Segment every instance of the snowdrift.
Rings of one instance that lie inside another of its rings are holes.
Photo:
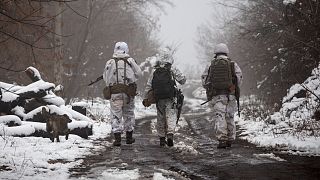
[[[240,138],[263,147],[269,147],[294,154],[320,156],[320,123],[319,119],[320,89],[320,65],[313,70],[310,77],[306,79],[303,83],[294,85],[287,91],[287,95],[283,99],[279,111],[274,112],[265,106],[264,103],[254,96],[246,97],[242,99],[242,105],[243,109],[241,113],[241,119],[236,116],[236,121],[240,128],[241,133]]]

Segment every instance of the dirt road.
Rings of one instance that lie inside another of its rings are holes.
[[[138,169],[140,177],[139,179],[153,179],[154,173],[160,173],[167,178],[180,179],[320,179],[320,157],[304,157],[276,154],[271,154],[270,150],[258,148],[253,145],[238,139],[231,149],[216,149],[217,142],[214,138],[212,132],[212,122],[209,121],[210,114],[200,110],[191,114],[184,114],[182,119],[179,124],[178,130],[175,136],[175,146],[170,148],[168,147],[160,147],[158,138],[155,131],[155,117],[149,117],[137,120],[135,134],[136,142],[132,145],[127,145],[123,137],[122,147],[112,147],[112,137],[108,137],[95,142],[100,146],[104,146],[104,148],[84,158],[81,165],[70,170],[70,178],[78,178],[99,179],[104,171],[112,169],[127,170]]]

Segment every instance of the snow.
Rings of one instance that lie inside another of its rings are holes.
[[[50,92],[50,93],[43,97],[42,99],[46,102],[50,104],[53,104],[58,106],[65,105],[65,100],[64,102],[63,98],[56,96],[54,93]]]
[[[2,124],[0,124],[0,137],[1,135],[4,139],[7,136],[13,136],[11,135],[20,136],[24,136],[29,135],[35,132],[35,127],[30,124],[22,124],[21,126],[9,127],[5,126]],[[1,146],[1,142],[0,144]]]
[[[90,139],[84,139],[71,133],[66,141],[64,137],[59,139],[62,141],[59,143],[52,143],[49,138],[33,137],[12,137],[11,134],[19,134],[22,136],[28,134],[32,134],[37,129],[45,130],[45,123],[29,122],[22,121],[22,125],[15,127],[7,127],[0,123],[0,149],[1,147],[0,156],[0,165],[7,165],[12,170],[6,171],[1,171],[1,179],[13,179],[15,176],[18,179],[66,179],[70,176],[68,169],[80,164],[83,161],[77,159],[90,153],[90,150],[94,149],[103,148],[98,146],[93,145],[96,139],[105,137],[110,135],[111,131],[111,126],[109,122],[97,121],[93,122],[93,135],[88,137]],[[82,126],[78,124],[87,124],[90,122],[84,121],[76,121],[68,124],[69,128],[75,124],[76,127]],[[98,112],[94,109],[105,105],[103,104],[95,104],[94,106],[90,106],[90,112]],[[2,116],[0,117],[6,119],[7,116]],[[53,109],[53,104],[50,109]]]
[[[56,178],[65,179],[69,178],[68,169],[80,164],[82,161],[76,159],[90,153],[90,149],[94,148],[95,149],[102,148],[93,145],[95,139],[102,138],[111,135],[111,127],[109,119],[107,118],[109,113],[109,101],[99,99],[95,99],[91,102],[80,101],[72,105],[84,105],[88,108],[88,112],[99,119],[93,122],[93,135],[86,140],[70,133],[68,141],[62,137],[60,143],[52,143],[48,138],[30,137],[26,137],[22,138],[9,136],[12,134],[16,134],[18,133],[16,129],[9,129],[0,125],[2,130],[6,131],[0,139],[0,147],[2,150],[0,153],[0,164],[7,164],[12,171],[2,171],[1,178],[10,179],[13,177],[20,177],[23,179],[52,179],[58,179]],[[98,179],[139,179],[139,169],[127,170],[114,168],[110,169],[106,169]],[[156,116],[156,109],[154,105],[150,107],[146,108],[142,105],[140,97],[136,97],[136,109],[135,113],[137,118],[142,118],[148,116]],[[21,135],[33,133],[37,129],[45,130],[45,123],[27,122],[22,122],[23,129]],[[198,154],[192,147],[180,142],[176,146],[176,151],[189,151]],[[163,176],[162,172],[155,172],[153,178],[155,180],[161,180],[170,179]],[[82,122],[86,126],[87,121],[74,121],[68,124],[69,129],[75,128],[72,126],[76,123],[75,127],[79,127]],[[56,105],[49,105],[48,108],[57,113],[62,113]],[[178,124],[187,124],[182,119]],[[64,106],[62,109],[70,109],[70,107]],[[24,111],[22,107],[18,108],[21,112]],[[156,124],[156,118],[154,122]]]
[[[76,106],[85,107],[89,107],[88,103],[84,102],[75,102],[70,105],[72,106]]]
[[[33,133],[37,130],[45,130],[46,126],[45,123],[30,122],[22,121],[22,126],[12,127],[7,127],[0,123],[0,165],[6,165],[12,170],[6,171],[1,171],[1,179],[13,179],[15,176],[18,179],[69,179],[69,169],[78,165],[83,161],[78,159],[89,154],[91,150],[105,148],[100,146],[94,145],[95,139],[104,138],[111,135],[111,128],[110,121],[108,117],[109,113],[109,101],[104,100],[97,98],[89,102],[84,100],[74,104],[86,105],[90,114],[96,117],[95,121],[89,120],[83,117],[80,113],[70,113],[71,107],[63,106],[60,108],[54,105],[47,105],[50,110],[60,114],[66,113],[77,118],[82,119],[82,121],[73,121],[67,125],[69,129],[88,125],[88,123],[92,123],[93,129],[93,135],[86,140],[76,135],[70,134],[68,140],[61,136],[60,143],[52,143],[49,138],[33,137],[16,137],[10,136],[18,134],[22,136]],[[106,169],[98,179],[139,179],[139,169],[130,170],[114,169]],[[141,98],[137,97],[136,101],[136,114],[137,118],[142,118],[151,115],[155,115],[156,111],[154,106],[145,109],[141,102]],[[155,173],[153,179],[157,180],[167,179],[159,173]],[[17,119],[12,116],[0,116],[0,121],[7,121],[10,119]],[[16,110],[25,116],[23,107],[16,107]]]
[[[283,0],[283,4],[285,5],[294,4],[296,3],[296,0]]]
[[[19,94],[32,91],[36,92],[36,93],[40,91],[41,90],[54,89],[55,87],[56,86],[52,83],[46,82],[40,79],[41,80],[32,83],[28,85],[23,87],[19,90],[14,93]]]
[[[0,87],[6,89],[6,90],[10,90],[10,91],[14,92],[22,88],[21,87],[21,86],[10,84],[2,82],[0,82]]]
[[[206,99],[207,98],[206,94],[206,90],[202,87],[197,88],[195,91],[193,91],[192,95],[196,98],[202,99]]]
[[[57,91],[61,91],[65,88],[60,84],[56,86],[54,90],[56,92]]]
[[[171,178],[168,178],[164,177],[162,173],[154,173],[153,180],[175,180]]]
[[[46,107],[45,106],[41,106],[41,107],[35,109],[26,114],[23,114],[23,119],[24,121],[30,119],[32,119],[33,118],[35,114],[40,113],[42,111],[42,107]],[[20,114],[22,114],[21,112]]]
[[[318,104],[317,99],[314,95],[307,95],[307,97],[298,98],[294,96],[302,89],[303,89],[301,85],[293,85],[288,91],[287,96],[284,97],[282,106],[279,112],[271,113],[264,111],[260,113],[259,110],[264,108],[263,104],[257,100],[255,96],[246,97],[241,99],[241,108],[253,102],[257,103],[252,105],[255,109],[254,111],[250,111],[250,116],[243,114],[242,113],[240,118],[235,114],[235,119],[236,123],[240,128],[236,130],[241,132],[239,138],[247,141],[261,147],[268,147],[277,149],[286,153],[302,155],[320,156],[320,134],[311,135],[313,134],[304,131],[300,132],[297,129],[303,125],[303,123],[314,123],[315,127],[320,127],[320,122],[316,122],[310,118]],[[307,79],[303,84],[305,86],[319,96],[320,96],[320,67],[313,70],[312,76]],[[196,102],[195,99],[186,99],[185,103],[193,109],[199,109],[200,101]],[[194,95],[203,94],[200,87],[193,92]],[[261,114],[268,114],[268,119],[264,119]],[[211,108],[207,108],[209,112]]]
[[[109,169],[103,172],[102,175],[103,177],[100,179],[105,179],[122,180],[128,180],[139,179],[139,171],[138,169],[130,170],[120,170],[117,168],[113,169]]]
[[[262,121],[244,120],[244,117],[238,118],[236,115],[236,122],[241,128],[242,133],[240,135],[241,139],[244,139],[252,143],[262,147],[270,147],[285,151],[290,152],[289,150],[293,151],[298,152],[302,155],[311,155],[320,156],[320,137],[306,137],[302,138],[289,133],[278,134],[274,134],[273,127],[274,129],[277,125],[267,125]],[[288,125],[284,125],[284,127],[288,127]]]
[[[263,147],[269,147],[273,148],[289,153],[293,152],[297,153],[301,155],[309,155],[320,156],[320,140],[319,136],[313,136],[306,133],[300,132],[296,132],[297,124],[302,123],[306,117],[310,118],[310,114],[304,112],[303,108],[293,111],[289,108],[296,108],[297,104],[294,103],[298,100],[294,97],[292,103],[284,103],[281,110],[270,115],[268,120],[262,119],[259,117],[256,118],[252,117],[244,117],[243,113],[241,117],[235,116],[235,120],[241,131],[240,138],[257,145]],[[298,118],[294,115],[300,114],[299,113],[305,114],[304,118]],[[273,122],[271,125],[269,121]]]
[[[26,116],[24,108],[20,106],[17,106],[11,110],[11,112],[18,116],[23,118],[24,120],[24,116]]]
[[[26,69],[26,70],[31,69],[29,70],[33,71],[35,77],[38,77],[38,79],[42,79],[39,71],[35,68],[31,66],[27,68]]]
[[[66,115],[70,114],[72,118],[73,118],[79,121],[86,121],[92,123],[93,121],[89,118],[78,112],[73,110],[69,107],[65,106],[60,106],[59,108],[63,110],[68,114]]]
[[[266,154],[253,154],[254,156],[259,157],[273,159],[277,161],[284,162],[282,161],[287,161],[281,158],[276,156],[276,155],[272,153],[268,153]]]
[[[6,124],[12,122],[13,122],[18,125],[21,125],[21,121],[20,118],[14,115],[6,115],[4,116],[0,116],[0,124]]]
[[[156,108],[155,104],[153,104],[149,107],[144,107],[142,104],[142,100],[144,100],[140,97],[135,97],[135,109],[136,107],[135,112],[135,114],[136,118],[142,118],[148,116],[156,116]]]
[[[79,100],[71,105],[86,107],[89,115],[94,117],[94,120],[72,110],[71,106],[67,106],[61,103],[46,106],[50,111],[61,115],[66,113],[73,121],[68,124],[68,128],[85,127],[92,125],[93,131],[93,135],[86,139],[70,134],[68,140],[62,137],[60,143],[52,143],[50,139],[38,137],[12,137],[13,134],[22,136],[33,133],[37,130],[45,130],[45,123],[30,122],[22,121],[20,128],[16,127],[8,127],[4,125],[8,121],[13,120],[19,123],[19,118],[15,116],[0,116],[0,165],[6,165],[12,170],[6,171],[1,171],[1,179],[69,179],[69,169],[74,167],[82,162],[81,157],[90,154],[90,151],[105,148],[94,144],[95,140],[109,136],[111,133],[110,119],[107,117],[110,113],[110,105],[108,101],[97,98],[91,101],[85,100]],[[302,116],[309,119],[312,113],[306,110],[307,108],[303,102],[307,102],[313,107],[316,103],[316,97],[313,95],[306,95],[309,97],[295,97],[301,87],[295,84],[288,92],[287,96],[283,98],[283,104],[279,112],[271,113],[269,119],[276,123],[270,124],[261,117],[246,119],[242,113],[241,117],[235,116],[236,123],[240,128],[241,133],[239,138],[243,139],[262,147],[272,147],[291,154],[320,156],[320,138],[318,137],[304,134],[299,136],[291,132],[301,120]],[[104,170],[98,179],[140,179],[140,169],[135,169],[112,168]],[[149,116],[156,116],[156,110],[155,105],[145,108],[140,97],[136,97],[135,102],[135,112],[136,118],[143,118]],[[203,88],[198,88],[193,94],[198,98],[192,99],[186,98],[185,102],[192,110],[196,110],[202,107],[210,110],[206,105],[200,106],[205,98],[205,94]],[[315,69],[311,77],[305,81],[304,85],[320,96],[319,79],[318,81],[319,70]],[[193,147],[179,140],[172,149],[181,153],[186,153],[196,155],[200,153]],[[22,107],[17,106],[14,110],[15,114],[24,118],[27,117],[32,118],[35,113],[40,111],[42,107],[39,108],[26,114]],[[266,158],[277,161],[285,161],[271,152],[266,154],[255,154],[256,157]],[[169,179],[164,177],[165,171],[155,170],[153,177],[154,180],[158,180]],[[156,117],[151,122],[152,133],[157,135],[156,126]],[[187,126],[186,120],[182,117],[177,128]],[[0,83],[0,87],[8,88],[13,87],[4,83]],[[242,103],[249,103],[249,99],[242,99]],[[16,92],[23,87],[14,87]],[[260,103],[259,106],[264,107]]]
[[[12,102],[18,98],[20,96],[13,93],[4,91],[2,94],[1,101],[6,102]]]

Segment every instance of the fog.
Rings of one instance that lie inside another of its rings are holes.
[[[198,54],[196,48],[195,48],[197,36],[197,29],[201,24],[206,23],[210,19],[212,11],[212,5],[210,4],[210,0],[187,0],[189,1],[181,0],[173,0],[175,7],[168,7],[166,10],[167,13],[161,16],[159,24],[161,25],[159,36],[161,40],[164,45],[169,45],[178,46],[178,50],[176,54],[176,61],[177,65],[185,66],[186,65],[199,65]]]

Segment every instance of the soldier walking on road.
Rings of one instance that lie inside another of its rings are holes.
[[[213,111],[213,117],[215,121],[215,133],[217,138],[219,142],[217,148],[225,148],[230,147],[236,136],[236,129],[234,119],[234,115],[236,111],[237,104],[237,100],[239,95],[239,87],[242,81],[242,73],[240,68],[236,62],[230,60],[228,56],[229,50],[226,44],[221,43],[216,46],[214,50],[215,56],[210,65],[207,66],[202,76],[202,84],[206,91],[208,100]]]
[[[148,100],[148,95],[151,91],[154,96],[156,102],[157,112],[157,131],[160,138],[160,146],[165,146],[166,143],[169,146],[173,146],[173,136],[176,125],[177,119],[177,115],[178,97],[184,96],[177,90],[176,84],[176,80],[179,84],[184,84],[186,81],[186,77],[176,68],[172,66],[174,60],[173,57],[173,51],[169,48],[163,48],[157,56],[157,61],[151,74],[148,80],[147,85],[145,89],[145,94],[143,102],[143,106],[147,107],[151,105],[150,98]]]
[[[133,137],[133,132],[135,123],[134,106],[134,98],[136,94],[136,82],[142,75],[141,69],[136,63],[134,59],[129,56],[129,50],[128,45],[124,42],[116,42],[114,50],[113,58],[107,61],[103,74],[103,78],[106,83],[106,87],[104,90],[104,94],[105,98],[110,100],[111,111],[110,115],[112,130],[115,140],[113,143],[114,146],[121,146],[121,134],[126,131],[126,143],[131,144],[135,142],[135,140]]]

